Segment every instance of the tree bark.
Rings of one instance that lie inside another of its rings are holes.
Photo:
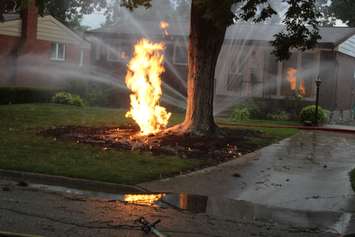
[[[201,136],[209,136],[215,134],[217,127],[213,114],[213,104],[215,89],[215,70],[219,54],[223,44],[227,26],[216,26],[212,19],[204,17],[205,14],[201,8],[196,5],[196,1],[193,0],[191,8],[191,29],[189,41],[188,75],[187,104],[187,109],[184,122],[180,127],[181,131],[185,133],[190,133]]]

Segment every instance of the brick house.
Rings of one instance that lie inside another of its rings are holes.
[[[223,47],[220,54],[216,71],[216,112],[226,110],[232,105],[248,98],[254,98],[271,101],[275,108],[285,101],[294,97],[296,92],[302,94],[305,102],[314,103],[315,99],[315,80],[319,75],[322,80],[320,104],[332,112],[333,120],[348,120],[352,118],[352,110],[355,104],[355,28],[341,27],[328,27],[320,28],[320,33],[322,38],[316,48],[305,52],[294,51],[292,56],[288,61],[278,62],[271,53],[272,48],[270,44],[274,35],[282,30],[282,25],[264,24],[245,24],[234,24],[228,29]],[[102,67],[111,72],[117,71],[125,74],[127,61],[130,57],[134,42],[143,37],[159,42],[163,41],[166,45],[166,73],[163,78],[173,87],[182,93],[186,93],[186,87],[187,53],[189,22],[169,21],[169,35],[165,35],[160,26],[159,21],[147,21],[122,21],[118,23],[87,32],[86,36],[92,43],[93,53],[92,64]],[[118,75],[121,79],[122,75]]]
[[[90,64],[90,44],[53,17],[49,15],[42,17],[38,15],[38,10],[35,5],[35,1],[30,1],[30,5],[19,14],[9,14],[5,15],[5,21],[0,23],[0,86],[17,86],[40,87],[57,87],[63,84],[59,79],[57,74],[51,72],[60,71],[64,72],[68,71],[68,67],[72,70],[82,70],[83,66]],[[70,77],[70,75],[61,74],[60,77]]]

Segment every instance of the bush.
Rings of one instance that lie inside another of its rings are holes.
[[[300,113],[300,120],[304,123],[310,121],[308,122],[313,122],[314,120],[314,118],[316,107],[315,105],[311,105],[303,108]],[[318,121],[319,123],[323,123],[327,122],[329,115],[328,117],[329,112],[321,107],[319,105],[318,112]]]
[[[250,115],[249,114],[250,119],[257,119],[259,118],[261,113],[262,113],[260,108],[259,104],[257,104],[255,100],[251,99],[248,99],[244,104],[240,106],[241,109],[246,108],[248,111]]]
[[[238,109],[238,107],[233,110],[235,111],[233,111],[230,119],[234,122],[238,121],[249,120],[250,118],[250,112],[248,108],[244,107],[240,108],[240,106]]]
[[[351,186],[353,191],[355,192],[355,169],[354,169],[350,171],[349,174]]]
[[[290,114],[284,111],[279,111],[281,112],[269,113],[267,115],[267,119],[274,120],[282,121],[286,121],[290,120]]]
[[[52,101],[52,102],[57,104],[72,105],[82,107],[85,105],[84,101],[82,100],[80,96],[76,95],[72,95],[71,93],[65,92],[58,92],[57,94],[53,96]]]
[[[51,99],[57,92],[56,90],[50,89],[27,88],[23,87],[0,87],[0,104],[15,104],[36,103],[48,103],[52,100]]]

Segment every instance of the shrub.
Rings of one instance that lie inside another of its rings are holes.
[[[304,123],[308,121],[314,121],[314,118],[316,107],[315,105],[311,105],[303,108],[300,113],[300,120]],[[329,112],[321,107],[319,105],[318,112],[318,122],[320,123],[324,123],[328,120],[328,116]]]
[[[55,95],[57,91],[52,89],[40,89],[36,88],[16,87],[0,87],[0,104],[15,104],[36,103],[48,103],[52,100],[50,99]]]
[[[249,120],[250,118],[250,112],[248,108],[244,107],[238,107],[234,109],[231,116],[231,121],[237,122],[235,121]]]
[[[286,121],[290,120],[290,114],[284,111],[281,111],[273,113],[268,113],[267,115],[267,119],[273,120]]]
[[[261,116],[262,112],[259,104],[253,99],[249,99],[240,107],[242,108],[246,108],[249,112],[251,120],[252,119],[257,119]]]
[[[353,191],[355,191],[355,169],[354,169],[350,171],[349,174],[351,186]]]
[[[80,96],[76,95],[72,95],[72,105],[81,107],[85,106],[85,102],[84,101]]]
[[[83,107],[85,104],[83,100],[82,100],[80,96],[76,95],[72,95],[71,93],[65,92],[59,92],[52,97],[52,102],[58,104],[71,105]]]

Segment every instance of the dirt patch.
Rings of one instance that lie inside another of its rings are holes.
[[[141,136],[138,131],[137,127],[129,125],[116,128],[108,127],[95,128],[87,127],[76,127],[72,126],[48,129],[40,132],[41,135],[53,137],[62,140],[69,140],[78,143],[90,144],[103,147],[103,149],[132,150],[146,152],[150,152],[155,155],[176,155],[188,159],[210,159],[218,163],[237,158],[244,154],[254,151],[262,147],[259,139],[270,139],[272,138],[259,131],[246,129],[235,129],[223,128],[224,137],[199,137],[187,135],[181,136],[166,134],[164,138],[152,136]]]

